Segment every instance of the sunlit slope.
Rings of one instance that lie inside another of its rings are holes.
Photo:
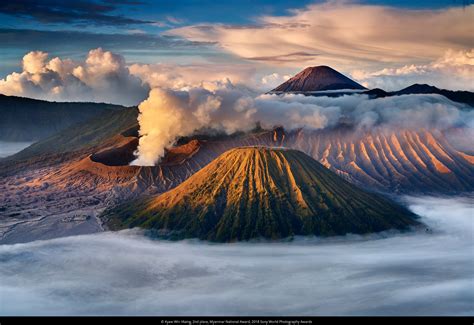
[[[159,196],[130,205],[125,205],[108,212],[105,217],[109,226],[113,229],[132,227],[141,227],[162,230],[173,238],[195,237],[215,241],[247,240],[253,238],[262,237],[274,239],[297,235],[317,235],[324,236],[341,235],[349,233],[366,233],[382,231],[393,228],[404,229],[411,225],[417,224],[412,214],[404,208],[382,197],[361,190],[341,178],[301,151],[255,147],[243,147],[229,150],[174,189]]]
[[[67,161],[70,165],[79,157],[84,157],[96,152],[102,148],[118,143],[123,136],[129,136],[126,132],[133,129],[136,125],[136,119],[139,111],[135,108],[126,108],[119,110],[109,110],[90,120],[68,128],[36,143],[12,156],[0,160],[0,175],[5,175],[14,173],[23,170],[44,167],[46,166],[51,167],[60,162]],[[78,178],[74,175],[70,175],[71,178]]]
[[[320,162],[326,167],[348,180],[352,183],[378,190],[385,191],[412,193],[445,193],[468,192],[474,190],[474,157],[453,147],[440,131],[420,129],[416,131],[412,130],[401,130],[393,131],[375,130],[358,134],[337,130],[325,132],[313,132],[299,131],[288,136],[286,145],[304,152]]]

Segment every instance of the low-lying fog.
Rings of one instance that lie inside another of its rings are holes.
[[[10,156],[24,149],[33,143],[31,142],[12,142],[0,141],[0,158],[2,158]]]
[[[96,314],[217,315],[221,314],[264,315],[474,315],[474,227],[473,198],[425,198],[406,198],[412,210],[423,216],[423,220],[433,231],[368,238],[354,237],[320,241],[300,239],[292,243],[269,243],[211,244],[193,241],[171,242],[149,240],[135,231],[95,234],[22,244],[0,246],[0,315],[50,314]]]

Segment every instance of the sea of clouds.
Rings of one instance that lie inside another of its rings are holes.
[[[453,128],[473,129],[474,125],[474,112],[465,105],[453,102],[442,96],[433,94],[421,95],[408,95],[371,99],[366,95],[356,94],[337,97],[317,96],[308,96],[292,94],[281,96],[273,94],[256,94],[246,89],[227,82],[179,90],[155,88],[151,90],[149,97],[138,106],[140,113],[138,119],[141,136],[133,165],[151,166],[156,164],[164,154],[167,147],[172,146],[179,137],[188,136],[201,129],[208,128],[223,131],[230,134],[236,131],[248,131],[255,127],[257,120],[264,128],[271,128],[279,124],[288,130],[299,128],[314,130],[335,127],[342,120],[351,124],[357,130],[369,130],[375,127],[388,128],[409,128],[417,130],[424,128],[442,130]]]
[[[328,240],[302,238],[290,243],[260,243],[212,244],[195,241],[168,242],[150,240],[137,231],[111,232],[20,244],[0,246],[0,314],[5,315],[451,315],[474,315],[474,246],[473,197],[455,198],[411,197],[404,199],[412,210],[422,216],[422,220],[430,230],[406,234],[379,235],[367,237],[349,236]]]

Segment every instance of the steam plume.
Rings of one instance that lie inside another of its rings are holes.
[[[146,100],[139,105],[140,114],[139,119],[141,136],[137,153],[137,159],[131,164],[140,165],[155,165],[163,155],[166,147],[171,146],[180,136],[187,136],[200,129],[209,128],[231,133],[237,131],[247,131],[254,127],[257,120],[266,129],[280,124],[289,130],[297,128],[318,129],[335,126],[342,120],[353,124],[356,129],[369,129],[376,126],[403,128],[434,128],[442,130],[452,127],[464,127],[471,128],[474,124],[474,112],[463,109],[463,105],[455,103],[440,95],[409,95],[369,100],[366,95],[341,96],[336,98],[326,97],[315,97],[299,95],[258,95],[244,88],[228,83],[214,83],[212,87],[191,88],[187,90],[175,90],[153,89]]]

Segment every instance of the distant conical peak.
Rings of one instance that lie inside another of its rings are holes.
[[[332,90],[364,90],[365,88],[361,85],[328,66],[321,65],[323,66],[315,66],[306,68],[276,88],[271,91],[273,92],[306,92]]]

